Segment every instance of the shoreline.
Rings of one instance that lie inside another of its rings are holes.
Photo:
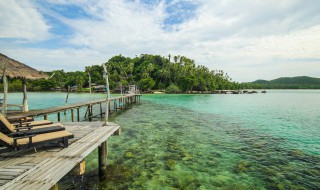
[[[225,90],[205,91],[198,91],[178,92],[167,92],[159,90],[154,90],[146,92],[142,92],[139,94],[249,94],[262,93],[264,90],[266,94],[268,91],[281,90],[287,91],[294,90],[320,90],[320,89],[245,89],[243,90]],[[51,90],[53,91],[48,90],[50,91],[28,91],[28,93],[67,93],[66,91],[57,91]],[[81,93],[91,94],[87,91],[73,91],[68,93],[76,94],[83,94]],[[105,94],[105,92],[92,92],[92,94]],[[7,93],[13,93],[22,93],[22,91],[12,91]],[[119,93],[111,92],[113,93],[111,94],[121,94]]]

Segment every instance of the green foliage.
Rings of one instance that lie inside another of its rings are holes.
[[[166,92],[171,93],[177,93],[181,92],[181,91],[178,86],[177,86],[173,84],[172,84],[166,88]]]
[[[11,92],[21,91],[22,89],[22,84],[21,80],[14,79],[12,80],[8,79],[8,91]],[[1,81],[0,87],[0,89],[3,93],[3,83]]]
[[[51,90],[51,89],[56,87],[56,82],[54,80],[50,79],[49,80],[43,79],[38,79],[40,80],[30,81],[29,82],[29,86],[28,84],[29,90],[31,87],[31,90],[38,91],[47,91]]]
[[[211,71],[206,66],[196,66],[194,60],[179,55],[175,56],[169,55],[168,58],[157,55],[142,54],[138,57],[132,58],[119,55],[113,57],[106,62],[107,65],[110,89],[117,89],[122,86],[133,84],[138,84],[141,90],[147,91],[156,89],[177,92],[198,91],[208,91],[228,89],[234,89],[238,88],[237,83],[231,82],[231,78],[221,70]],[[105,84],[105,80],[103,78],[103,67],[100,65],[85,66],[85,71],[66,72],[62,70],[58,70],[46,73],[51,77],[51,79],[28,81],[28,90],[49,90],[55,88],[66,88],[69,86],[77,86],[78,89],[82,90],[89,86],[89,75],[90,73],[92,83],[94,83],[98,85]],[[9,83],[12,89],[21,90],[21,82],[18,84]]]
[[[139,81],[139,85],[141,89],[141,90],[148,91],[152,89],[155,85],[155,81],[151,78],[143,78],[145,79],[142,79]]]
[[[107,64],[110,82],[110,88],[114,89],[120,86],[120,82],[123,84],[138,84],[142,90],[165,89],[173,84],[180,90],[184,92],[191,91],[210,91],[218,89],[233,89],[237,88],[237,83],[231,82],[231,78],[221,70],[217,71],[210,71],[207,67],[201,66],[196,66],[194,60],[179,55],[173,57],[174,62],[170,62],[171,54],[168,58],[157,55],[142,54],[139,57],[131,58],[120,55],[115,56],[108,60]]]

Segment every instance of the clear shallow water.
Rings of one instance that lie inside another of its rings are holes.
[[[86,174],[81,177],[64,177],[60,184],[60,189],[316,189],[320,186],[319,127],[320,91],[268,91],[268,94],[236,95],[143,95],[141,105],[136,105],[119,115],[112,117],[113,121],[120,124],[123,130],[123,135],[113,137],[109,140],[108,179],[99,183],[97,172],[97,150],[86,159],[87,163]],[[56,94],[37,97],[37,102],[41,102],[44,97],[47,102],[58,95]],[[83,101],[82,96],[74,95],[75,101],[79,100]],[[33,92],[29,96],[31,105]],[[98,99],[105,95],[97,95]],[[65,98],[65,94],[59,96]]]
[[[155,96],[151,95],[145,95],[142,99],[151,101],[156,104],[169,105],[173,105],[197,112],[214,114],[224,118],[227,122],[241,124],[247,128],[251,128],[263,133],[266,133],[273,136],[287,139],[290,144],[282,144],[288,148],[297,147],[302,150],[313,154],[320,155],[320,90],[272,90],[268,94],[232,95],[160,95]]]

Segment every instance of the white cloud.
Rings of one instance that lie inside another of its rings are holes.
[[[161,29],[161,24],[164,16],[162,3],[160,4],[150,10],[138,3],[134,2],[127,2],[118,0],[116,1],[101,1],[93,6],[94,5],[85,5],[85,8],[89,14],[99,19],[96,20],[83,19],[75,21],[71,23],[77,32],[74,37],[70,40],[71,43],[80,46],[84,45],[95,49],[112,48],[118,51],[126,50],[132,48],[144,48],[142,44],[147,44],[155,40],[160,36],[164,35]],[[103,10],[101,12],[97,10]]]
[[[79,70],[85,65],[101,63],[112,56],[120,53],[126,56],[132,56],[144,53],[151,53],[164,55],[173,54],[179,54],[195,59],[198,64],[206,65],[211,69],[223,69],[236,81],[248,81],[260,78],[270,79],[282,76],[305,75],[320,76],[320,66],[318,61],[320,57],[320,14],[317,9],[320,5],[320,1],[312,0],[307,1],[297,0],[280,0],[258,1],[247,0],[239,1],[232,0],[216,1],[209,1],[205,0],[193,1],[199,5],[194,13],[194,17],[182,23],[172,25],[172,30],[165,30],[164,22],[170,15],[166,12],[166,8],[177,2],[166,4],[164,0],[152,5],[145,5],[139,1],[117,0],[100,1],[78,0],[65,1],[61,0],[50,2],[54,4],[74,4],[82,8],[90,17],[77,18],[69,19],[52,10],[42,10],[42,14],[49,14],[73,29],[74,34],[64,40],[66,44],[74,46],[74,48],[62,48],[54,50],[38,49],[33,48],[29,53],[25,53],[25,49],[21,47],[14,47],[10,50],[6,49],[14,58],[19,56],[28,63],[41,66],[41,56],[48,64],[40,67],[49,71],[55,64],[64,68],[76,69],[75,64]],[[18,53],[14,53],[15,49],[19,49]]]
[[[106,56],[96,51],[88,49],[84,49],[64,48],[52,50],[29,48],[28,47],[27,52],[25,48],[10,48],[5,50],[1,50],[1,52],[10,57],[13,58],[38,70],[46,71],[59,70],[63,69],[66,71],[84,70],[85,66],[100,64],[106,62],[107,60]]]
[[[30,40],[37,41],[46,39],[50,36],[48,31],[49,27],[44,20],[42,16],[34,5],[28,0],[21,1],[13,0],[8,1],[0,1],[0,18],[1,22],[0,27],[0,38],[16,38],[26,40]]]

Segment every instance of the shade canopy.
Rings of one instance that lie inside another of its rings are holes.
[[[0,72],[1,76],[3,72],[3,67],[6,62],[6,76],[12,79],[13,78],[30,79],[34,79],[49,78],[44,72],[38,71],[37,70],[26,65],[20,62],[10,58],[0,53]]]

